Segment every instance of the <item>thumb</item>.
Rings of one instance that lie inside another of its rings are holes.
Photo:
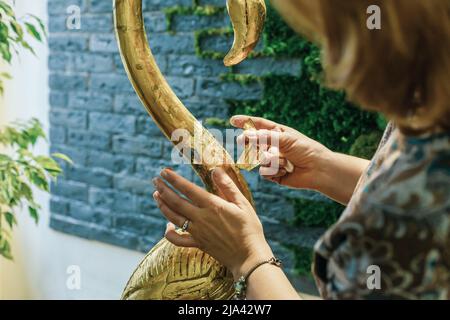
[[[235,184],[232,179],[228,176],[223,168],[216,168],[212,173],[213,179],[217,187],[223,195],[227,201],[231,202],[237,205],[238,207],[243,208],[246,204],[247,200]]]

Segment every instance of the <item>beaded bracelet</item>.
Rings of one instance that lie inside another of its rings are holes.
[[[234,300],[246,300],[247,281],[253,272],[263,265],[268,264],[270,264],[281,268],[282,266],[282,261],[274,257],[271,258],[271,259],[263,261],[257,264],[252,268],[250,270],[245,276],[241,276],[234,284],[235,293],[234,298]]]

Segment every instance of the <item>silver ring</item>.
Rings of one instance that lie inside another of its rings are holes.
[[[181,229],[183,232],[186,232],[189,226],[190,222],[191,221],[187,220],[183,223],[183,225]]]

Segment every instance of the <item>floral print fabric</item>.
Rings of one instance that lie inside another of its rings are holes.
[[[405,137],[393,125],[389,125],[377,152],[368,168],[361,178],[350,202],[340,219],[316,244],[313,270],[319,290],[323,298],[330,299],[450,299],[450,134],[441,134],[424,137]],[[374,274],[370,266],[376,266],[380,272],[380,285],[377,289],[368,285],[368,278]]]

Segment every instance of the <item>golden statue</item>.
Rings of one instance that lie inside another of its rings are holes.
[[[145,108],[168,139],[177,128],[187,130],[193,140],[201,137],[201,143],[192,143],[191,147],[201,158],[201,164],[196,164],[190,159],[194,169],[210,192],[216,193],[210,174],[215,167],[222,165],[249,201],[253,204],[252,196],[247,184],[233,160],[222,146],[206,129],[201,126],[178,98],[168,84],[157,65],[151,51],[148,43],[142,16],[142,0],[114,0],[114,15],[116,34],[123,63],[130,80]],[[234,294],[232,274],[210,256],[196,248],[180,248],[162,239],[145,257],[131,276],[123,292],[122,299],[231,299]],[[227,7],[233,26],[235,39],[232,48],[223,61],[228,66],[237,64],[244,60],[255,47],[262,31],[266,15],[266,8],[264,0],[227,0]],[[202,152],[207,145],[208,155]]]

